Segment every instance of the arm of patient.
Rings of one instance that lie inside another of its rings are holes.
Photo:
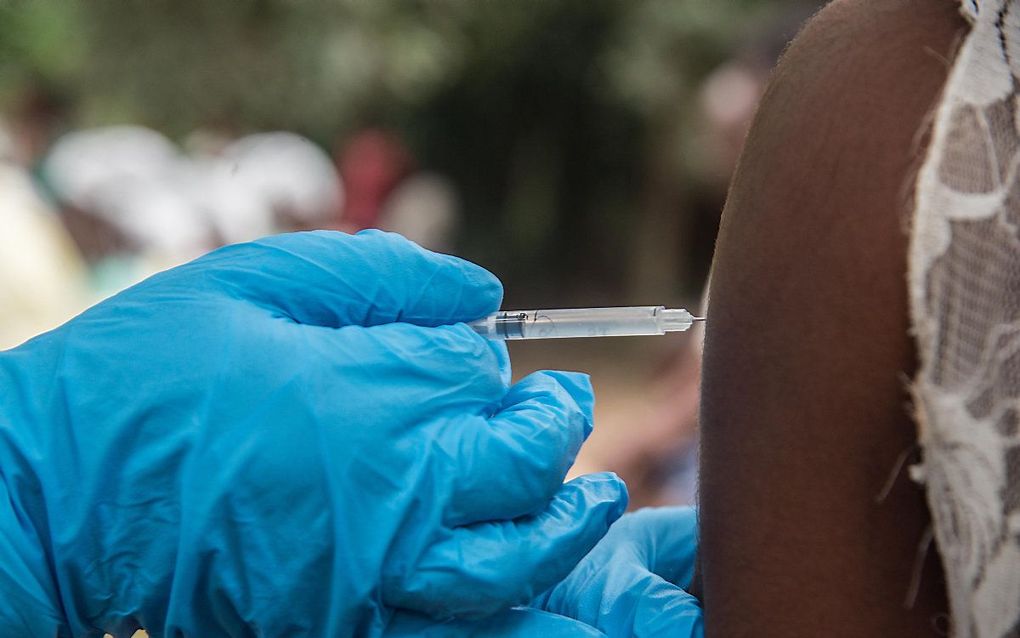
[[[925,121],[938,99],[955,39],[964,25],[953,2],[946,0],[835,0],[806,26],[782,60],[760,107],[730,192],[717,245],[706,339],[702,405],[702,567],[708,637],[936,636],[932,619],[946,608],[937,558],[930,552],[913,608],[905,609],[918,549],[930,521],[922,490],[901,474],[884,500],[877,499],[900,454],[915,443],[915,427],[909,412],[906,381],[916,367],[906,301],[906,248],[912,178],[923,153]]]

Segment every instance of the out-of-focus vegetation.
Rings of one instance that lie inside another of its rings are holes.
[[[60,96],[69,106],[68,128],[137,121],[179,139],[198,128],[237,133],[284,128],[301,133],[332,149],[349,134],[370,124],[396,130],[409,145],[420,166],[449,176],[459,192],[465,220],[460,252],[502,275],[511,301],[582,303],[669,302],[697,292],[705,271],[719,187],[702,167],[696,90],[708,73],[791,10],[792,2],[760,0],[338,0],[330,3],[283,0],[157,0],[144,2],[29,0],[0,3],[0,105],[12,110],[30,88]]]

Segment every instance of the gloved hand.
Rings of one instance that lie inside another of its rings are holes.
[[[484,618],[473,619],[457,618],[441,621],[413,612],[398,612],[393,617],[382,638],[594,638],[606,638],[605,634],[591,626],[571,618],[529,607],[515,607]]]
[[[508,359],[503,346],[480,338],[460,323],[496,310],[502,297],[499,281],[478,266],[423,250],[396,236],[373,232],[353,236],[326,232],[286,235],[221,250],[151,278],[19,348],[0,353],[0,636],[128,636],[141,625],[153,636],[372,636],[382,633],[397,608],[437,618],[488,614],[525,601],[562,579],[601,537],[626,506],[625,488],[613,475],[594,475],[560,484],[591,425],[592,391],[584,375],[536,372],[508,390]]]
[[[532,606],[577,620],[597,629],[610,638],[672,636],[678,638],[699,638],[703,636],[702,614],[699,601],[684,590],[692,581],[697,550],[697,519],[695,509],[684,507],[643,509],[623,516],[600,542],[563,581],[537,598]]]
[[[703,638],[702,614],[699,602],[683,589],[692,581],[697,550],[697,523],[695,510],[687,507],[645,509],[623,516],[600,542],[563,581],[536,598],[531,607],[519,607],[482,620],[454,620],[442,623],[418,614],[402,613],[395,616],[384,638],[466,638],[470,637],[507,638],[538,636],[545,638],[619,638],[672,636],[678,638]]]

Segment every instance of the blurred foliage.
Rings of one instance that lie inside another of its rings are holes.
[[[204,126],[235,132],[283,128],[306,134],[329,148],[359,127],[379,124],[402,132],[422,166],[451,176],[460,191],[467,224],[462,252],[498,271],[509,282],[524,282],[536,300],[584,287],[608,298],[625,287],[638,245],[632,241],[657,181],[684,184],[697,178],[686,158],[698,151],[683,145],[697,121],[692,94],[707,73],[727,58],[753,32],[790,5],[776,0],[307,0],[89,0],[0,0],[0,100],[10,104],[31,83],[57,90],[75,106],[75,127],[135,120],[177,137]],[[683,194],[664,198],[677,217],[685,215]],[[666,284],[692,288],[696,282],[681,280]],[[657,250],[670,249],[669,236]]]

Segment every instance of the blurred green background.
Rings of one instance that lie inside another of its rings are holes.
[[[505,308],[667,304],[699,309],[727,185],[762,90],[776,59],[819,0],[344,0],[0,1],[0,221],[0,348],[12,346],[125,286],[223,243],[298,228],[333,228],[350,231],[373,225],[411,233],[433,224],[422,245],[459,254],[492,269],[506,284]],[[511,348],[516,377],[541,367],[589,371],[598,394],[595,431],[572,471],[614,470],[628,481],[632,506],[690,502],[695,493],[700,331],[661,337],[514,343]],[[265,194],[279,191],[307,202],[300,225]],[[308,138],[256,136],[264,131],[289,131]],[[402,226],[386,215],[403,204]]]
[[[144,124],[177,140],[198,128],[236,133],[282,129],[298,132],[331,150],[357,130],[372,126],[396,132],[410,150],[418,167],[443,174],[456,186],[463,218],[456,251],[492,269],[506,282],[509,304],[677,303],[698,296],[706,274],[727,175],[706,143],[704,106],[698,102],[699,88],[713,70],[733,59],[766,68],[814,4],[760,0],[479,0],[298,2],[281,0],[115,2],[35,0],[0,4],[0,111],[16,111],[33,91],[61,104],[61,129],[73,129],[127,122]]]

